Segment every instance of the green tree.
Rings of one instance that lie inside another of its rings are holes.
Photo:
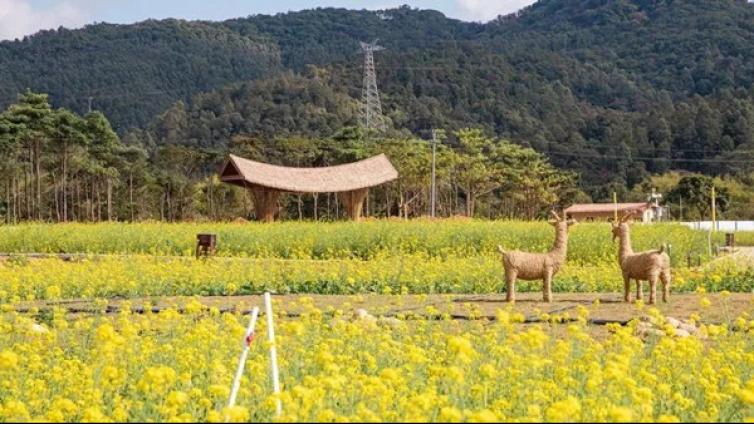
[[[384,140],[375,146],[375,153],[381,152],[387,155],[398,171],[399,179],[395,184],[397,195],[399,215],[407,219],[412,215],[419,215],[423,212],[424,201],[428,196],[431,172],[431,149],[427,142],[417,139],[399,140]]]
[[[728,188],[717,185],[712,178],[704,175],[695,174],[691,175],[683,176],[678,183],[667,195],[667,201],[676,204],[680,201],[688,208],[696,211],[699,221],[709,217],[711,211],[712,187],[715,186],[715,198],[716,206],[719,212],[726,212],[730,199]]]
[[[60,173],[59,182],[54,182],[55,188],[55,204],[57,219],[67,223],[69,219],[68,203],[69,199],[69,189],[68,180],[71,173],[70,165],[72,155],[78,164],[86,161],[87,147],[90,141],[85,121],[74,113],[64,109],[57,109],[54,114],[51,136],[51,152],[55,157],[52,162],[57,162],[57,169]],[[73,169],[74,175],[79,169]],[[58,196],[58,184],[61,188]]]
[[[464,129],[457,132],[458,144],[454,178],[464,195],[466,208],[466,216],[474,217],[476,203],[479,198],[494,191],[502,185],[502,175],[500,167],[491,158],[496,156],[496,146],[493,139],[486,137],[480,129]]]
[[[560,170],[551,165],[544,156],[530,148],[524,148],[506,141],[501,141],[495,150],[493,159],[497,163],[503,183],[500,192],[501,197],[507,198],[510,212],[501,214],[513,217],[523,217],[529,219],[546,216],[549,210],[554,209],[556,205],[563,207],[563,202],[577,195],[574,191],[578,181],[577,174]]]
[[[86,129],[91,138],[89,172],[91,176],[92,198],[98,199],[96,203],[96,213],[97,219],[101,219],[100,202],[101,179],[105,181],[105,200],[107,219],[111,221],[114,217],[113,210],[113,188],[118,184],[120,174],[119,169],[124,167],[119,154],[121,146],[119,138],[112,128],[109,122],[101,112],[94,112],[85,115]]]
[[[27,149],[28,153],[28,169],[24,171],[24,190],[26,194],[27,217],[41,220],[43,215],[42,194],[42,159],[43,149],[49,139],[54,123],[54,116],[46,94],[38,94],[28,90],[19,96],[18,101],[9,107],[3,114],[4,125],[10,136]]]

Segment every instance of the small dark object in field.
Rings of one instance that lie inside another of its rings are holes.
[[[207,256],[214,256],[216,249],[216,234],[198,234],[197,237],[196,255],[197,259],[202,255],[206,257]]]

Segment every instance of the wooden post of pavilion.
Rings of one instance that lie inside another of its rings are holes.
[[[265,222],[274,222],[275,213],[277,208],[277,203],[280,193],[280,191],[263,187],[254,187],[251,189],[254,199],[254,204],[257,220]]]
[[[351,220],[356,221],[360,221],[362,217],[363,205],[369,190],[366,188],[343,192],[342,199],[348,215]]]

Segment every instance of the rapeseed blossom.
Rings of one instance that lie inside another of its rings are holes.
[[[552,314],[548,322],[525,326],[511,309],[499,310],[496,321],[409,320],[394,326],[347,320],[345,311],[317,309],[303,299],[304,314],[294,320],[278,317],[276,332],[282,387],[283,414],[279,420],[316,421],[587,421],[653,421],[670,422],[704,420],[737,421],[754,415],[754,344],[747,325],[735,331],[714,324],[701,327],[707,339],[664,336],[646,341],[635,334],[636,325],[610,327],[613,332],[605,337],[592,336],[584,318],[589,311],[576,311],[580,319],[564,325]],[[47,333],[29,333],[29,317],[8,310],[0,315],[0,420],[226,422],[275,420],[275,401],[269,380],[266,342],[253,342],[235,408],[226,406],[246,318],[235,313],[212,311],[193,300],[183,314],[171,309],[158,313],[137,314],[127,309],[115,315],[98,314],[72,318],[58,317]],[[656,308],[645,308],[653,321],[665,322]],[[265,322],[258,322],[258,333],[265,333]]]

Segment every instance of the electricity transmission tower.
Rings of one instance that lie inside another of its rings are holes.
[[[377,44],[377,39],[370,43],[360,42],[364,55],[364,72],[362,92],[362,107],[360,121],[362,128],[366,131],[372,130],[385,131],[385,122],[382,113],[380,99],[376,81],[376,74],[373,53],[385,49]]]

